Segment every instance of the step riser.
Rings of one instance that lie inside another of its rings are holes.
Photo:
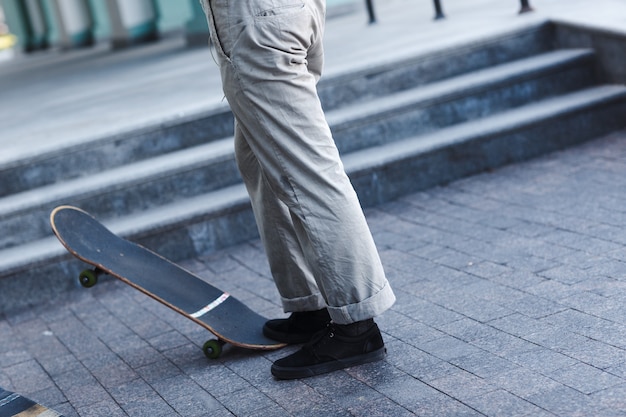
[[[376,115],[355,121],[349,120],[331,127],[338,147],[343,154],[349,152],[402,139],[407,137],[434,131],[447,126],[482,117],[526,103],[591,85],[595,82],[591,54],[558,68],[551,68],[543,74],[502,81],[498,87],[491,86],[485,87],[467,86],[465,91],[454,91],[452,97],[438,97],[408,105],[402,110],[395,109],[383,115]],[[83,208],[102,218],[121,216],[207,192],[240,181],[233,154],[229,159],[214,163],[207,157],[206,163],[191,170],[142,180],[138,183],[125,186],[116,185],[111,189],[75,190],[75,195],[68,195],[28,209],[19,206],[11,213],[5,213],[0,220],[0,248],[10,247],[49,235],[49,227],[44,219],[55,206],[61,204],[72,204]]]
[[[383,166],[351,173],[351,178],[364,206],[371,206],[398,198],[398,197],[506,165],[522,161],[582,143],[587,140],[603,136],[626,127],[626,121],[623,117],[626,112],[626,99],[618,103],[611,103],[601,106],[576,112],[519,129],[502,132],[498,134],[464,140],[454,145],[403,159],[397,159]]]
[[[233,154],[232,158],[215,163],[160,178],[153,178],[148,181],[122,188],[81,190],[81,194],[54,200],[27,210],[16,211],[11,215],[0,220],[0,248],[11,247],[47,236],[51,233],[48,217],[53,208],[62,204],[71,204],[80,207],[93,214],[103,218],[122,216],[204,193],[241,181]]]
[[[626,112],[626,98],[562,115],[559,119],[550,119],[493,134],[469,138],[453,146],[443,147],[429,152],[388,161],[384,164],[352,170],[347,166],[351,178],[364,207],[380,204],[406,194],[428,188],[511,163],[521,161],[586,141],[626,127],[622,117]],[[253,214],[248,203],[238,202],[216,213],[184,219],[154,231],[128,237],[173,260],[188,259],[205,255],[213,251],[247,241],[258,236]],[[39,265],[30,265],[22,270],[0,273],[0,312],[40,301],[49,301],[78,286],[76,279],[78,272],[85,267],[82,263],[66,256],[40,261]]]
[[[0,176],[4,179],[0,185],[0,197],[43,186],[49,184],[98,172],[125,164],[232,135],[233,131],[233,116],[225,107],[206,114],[184,117],[180,120],[167,122],[157,128],[152,127],[81,145],[58,154],[54,154],[19,162],[14,166],[0,167]],[[420,85],[539,53],[551,49],[553,27],[547,24],[532,29],[519,32],[497,40],[490,40],[423,57],[365,69],[355,74],[323,78],[319,86],[319,93],[324,107],[328,110]]]
[[[70,179],[82,177],[137,161],[161,155],[170,152],[206,143],[233,135],[233,115],[226,106],[210,114],[194,117],[188,120],[168,123],[158,126],[151,126],[142,130],[80,145],[72,149],[66,149],[59,153],[19,162],[16,166],[0,167],[0,176],[4,179],[0,184],[0,197],[5,196]]]
[[[356,74],[352,72],[344,76],[338,75],[322,79],[317,89],[325,110],[335,109],[353,103],[370,99],[375,99],[381,96],[478,70],[542,53],[553,49],[553,36],[554,28],[550,25],[546,24],[532,29],[514,33],[499,38],[462,46],[400,62],[395,62],[368,69]]]
[[[572,66],[534,78],[526,80],[512,80],[497,87],[473,92],[473,86],[467,86],[466,93],[457,92],[455,97],[439,97],[429,102],[420,102],[402,110],[394,109],[391,114],[376,120],[376,116],[364,120],[348,121],[332,127],[334,137],[340,152],[344,153],[392,142],[416,135],[428,133],[452,125],[487,116],[528,103],[556,95],[588,87],[596,83],[595,72],[591,60],[587,59]]]

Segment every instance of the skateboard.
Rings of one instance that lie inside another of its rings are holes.
[[[129,285],[202,326],[217,337],[203,344],[203,351],[208,358],[215,359],[221,355],[224,344],[228,343],[234,346],[256,350],[272,350],[284,347],[285,343],[279,343],[262,335],[262,327],[267,319],[258,314],[228,293],[218,289],[187,270],[146,248],[117,236],[87,212],[73,206],[60,206],[51,211],[50,220],[54,234],[68,251],[74,256],[93,267],[81,272],[78,278],[81,285],[88,288],[94,286],[102,274],[110,275]]]
[[[5,390],[0,387],[0,417],[63,417],[61,414],[16,393]]]

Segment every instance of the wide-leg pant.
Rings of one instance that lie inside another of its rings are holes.
[[[306,311],[328,307],[332,320],[340,325],[378,316],[395,302],[395,297],[385,276],[378,253],[355,192],[345,172],[318,98],[316,84],[321,74],[323,63],[322,37],[325,17],[325,0],[200,0],[206,13],[221,72],[224,93],[235,116],[235,147],[237,162],[251,199],[254,213],[276,285],[281,296],[285,311]]]

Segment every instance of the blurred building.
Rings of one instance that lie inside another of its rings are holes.
[[[98,42],[109,42],[113,48],[119,48],[139,43],[157,40],[166,33],[183,32],[190,45],[207,43],[207,29],[205,17],[198,0],[0,0],[0,4],[4,12],[4,19],[11,33],[16,37],[18,49],[28,53],[52,47],[67,49],[90,46]],[[327,0],[329,12],[349,9],[358,0]]]

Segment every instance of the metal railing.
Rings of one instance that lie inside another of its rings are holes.
[[[366,0],[366,7],[370,24],[376,23],[376,18],[374,9],[373,4],[373,0]],[[445,15],[442,8],[441,0],[433,0],[434,4],[435,12],[434,20],[444,19]],[[530,5],[529,0],[520,0],[521,6],[519,13],[521,14],[533,11],[533,9]]]

